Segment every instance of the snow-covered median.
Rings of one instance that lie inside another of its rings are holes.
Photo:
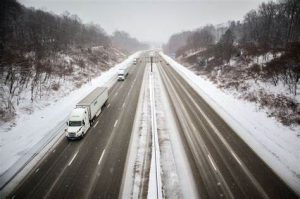
[[[122,67],[130,65],[133,61],[133,59],[139,56],[140,52],[137,52],[121,63],[107,71],[102,73],[100,76],[92,80],[78,89],[73,91],[66,96],[55,102],[49,102],[50,105],[42,109],[37,110],[30,115],[26,114],[19,116],[16,121],[16,126],[8,130],[7,128],[0,128],[0,133],[1,137],[0,142],[0,176],[1,190],[4,184],[9,180],[33,157],[38,156],[41,150],[46,147],[48,143],[54,140],[58,140],[64,133],[65,122],[71,111],[75,106],[78,101],[79,101],[95,88],[101,86],[106,86],[111,87],[117,79],[117,70]]]
[[[194,72],[189,70],[161,52],[161,56],[185,79],[223,118],[238,134],[277,174],[300,195],[300,138],[299,134],[300,130],[299,126],[291,128],[282,125],[272,117],[268,117],[264,110],[258,110],[255,104],[242,100],[224,92],[211,82],[202,78],[201,76],[197,76]]]
[[[192,171],[188,162],[185,152],[175,120],[168,97],[158,70],[156,64],[153,64],[153,73],[150,72],[150,65],[148,64],[146,69],[139,99],[139,103],[136,113],[134,127],[133,127],[126,165],[124,172],[122,187],[119,198],[198,198],[197,193],[197,189],[193,178]]]

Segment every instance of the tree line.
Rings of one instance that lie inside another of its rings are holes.
[[[1,3],[0,17],[1,15],[0,34],[0,45],[1,55],[6,56],[19,51],[19,54],[30,52],[35,52],[37,59],[42,58],[49,55],[49,54],[67,50],[72,47],[83,48],[93,46],[102,46],[107,47],[110,45],[110,41],[109,37],[100,26],[93,24],[83,24],[77,15],[71,15],[66,12],[62,15],[58,15],[40,10],[36,10],[32,8],[26,8],[14,0],[3,0]]]
[[[143,43],[139,41],[135,38],[131,37],[127,32],[121,31],[115,31],[111,37],[112,43],[115,46],[117,46],[124,51],[128,53],[132,53],[138,51],[138,50],[147,49],[149,48],[149,45],[145,43]]]
[[[273,60],[269,63],[259,66],[255,73],[259,73],[259,77],[270,78],[276,87],[279,80],[289,87],[290,91],[296,95],[297,87],[300,77],[300,0],[279,0],[275,2],[271,1],[261,4],[257,9],[249,11],[244,17],[243,21],[230,21],[226,24],[216,26],[212,25],[208,25],[193,31],[188,31],[172,35],[167,44],[163,47],[165,52],[176,57],[184,56],[193,52],[198,52],[198,56],[193,60],[198,62],[199,67],[205,66],[204,70],[210,70],[221,65],[228,64],[230,60],[233,56],[239,57],[243,60],[248,60],[248,58],[262,55],[263,56],[269,53],[273,54]],[[256,66],[250,69],[254,71]],[[279,52],[282,56],[277,56]]]
[[[5,113],[13,113],[16,100],[18,105],[20,93],[26,89],[30,88],[31,92],[31,100],[33,101],[37,93],[42,93],[42,86],[53,76],[63,78],[67,75],[72,75],[75,64],[83,69],[90,60],[99,70],[99,63],[109,63],[111,59],[116,59],[115,55],[110,54],[112,47],[122,48],[123,43],[115,39],[115,36],[110,36],[98,24],[84,24],[78,16],[65,12],[60,15],[33,8],[27,8],[15,0],[1,0],[0,7],[0,80],[1,88],[0,99],[1,103],[0,110],[1,119]],[[130,53],[135,50],[147,47],[127,34],[123,41],[129,40],[130,49],[124,49],[124,52]],[[62,60],[60,63],[61,55],[75,55],[72,63],[67,64]],[[97,50],[93,50],[96,46],[101,47]],[[90,67],[85,70],[92,70]]]
[[[205,48],[218,43],[222,37],[231,37],[229,39],[246,48],[250,46],[254,47],[260,51],[259,53],[270,50],[279,50],[287,48],[290,43],[297,42],[300,40],[300,1],[296,0],[279,0],[276,2],[271,1],[266,3],[262,3],[256,10],[254,9],[245,14],[243,21],[230,21],[226,24],[221,24],[216,26],[212,25],[208,25],[193,31],[186,31],[172,35],[166,45],[164,45],[164,50],[169,53],[175,53],[183,48],[197,50],[195,49]]]

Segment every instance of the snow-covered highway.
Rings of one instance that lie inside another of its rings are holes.
[[[8,196],[15,198],[178,198],[297,198],[295,193],[248,145],[225,121],[191,86],[164,58],[156,52],[153,67],[153,72],[150,71],[149,56],[149,51],[140,54],[138,63],[130,67],[128,78],[123,82],[116,82],[109,92],[109,99],[107,104],[84,138],[77,141],[70,141],[63,139],[54,147],[38,162],[21,182]]]
[[[118,82],[110,89],[108,103],[86,135],[84,139],[70,142],[65,138],[54,148],[39,162],[9,196],[16,198],[92,198],[96,196],[102,198],[117,198],[121,184],[126,155],[131,133],[132,126],[141,85],[140,83],[143,78],[145,62],[134,65],[130,68],[128,78],[123,82]]]
[[[178,125],[181,129],[182,139],[186,141],[186,151],[193,168],[194,178],[197,184],[200,197],[205,198],[218,198],[222,197],[229,198],[282,198],[286,197],[291,198],[296,198],[295,194],[256,154],[231,128],[189,84],[186,80],[181,77],[168,63],[162,61],[158,66],[161,76],[169,94],[169,98],[173,105],[173,110],[178,119]]]

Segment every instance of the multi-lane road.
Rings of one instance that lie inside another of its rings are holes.
[[[200,197],[203,198],[297,198],[294,192],[264,163],[251,149],[208,104],[202,97],[198,95],[188,83],[171,67],[166,62],[162,61],[157,65],[161,76],[169,96],[169,100],[172,104],[174,114],[178,122],[178,128],[181,129],[181,137],[185,144],[186,154],[188,155],[190,164],[193,169],[194,179],[197,185]]]
[[[128,77],[125,81],[118,82],[110,89],[108,103],[103,109],[100,115],[82,140],[74,141],[62,140],[28,175],[15,190],[11,193],[10,197],[17,198],[29,198],[27,199],[39,198],[117,198],[119,194],[130,136],[135,114],[143,76],[146,62],[140,62],[136,65],[131,66]]]
[[[110,89],[108,102],[91,128],[82,140],[72,141],[64,139],[39,162],[13,191],[8,197],[15,198],[118,198],[120,190],[134,120],[147,59],[141,59],[138,63],[130,68],[128,78],[122,82],[118,82]],[[173,108],[173,114],[176,119],[188,160],[193,172],[193,178],[201,198],[297,198],[295,194],[237,135],[224,121],[191,87],[180,75],[160,58],[160,62],[156,64]],[[140,58],[150,55],[144,54]]]

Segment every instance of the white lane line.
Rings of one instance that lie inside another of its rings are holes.
[[[207,155],[211,163],[214,168],[215,171],[217,171],[217,169],[212,159],[209,154]]]
[[[114,124],[114,126],[115,128],[118,122],[118,120],[116,120]]]
[[[233,151],[231,151],[231,153],[233,156],[237,161],[241,166],[242,164],[242,163]]]
[[[51,152],[55,153],[56,150],[55,149]]]
[[[99,166],[101,162],[105,152],[105,148],[103,152],[104,153],[102,153],[100,158],[98,162],[98,164]]]
[[[110,104],[108,104],[107,107],[108,109],[110,106]]]
[[[119,93],[117,91],[114,96],[115,96]]]
[[[125,106],[125,101],[122,106],[123,109]]]
[[[38,169],[40,168],[36,169],[35,173],[36,173],[40,170]]]
[[[94,126],[93,128],[95,128],[97,125],[99,121],[99,119]]]
[[[77,155],[79,151],[76,152],[76,153],[68,164],[68,166],[70,166]]]

